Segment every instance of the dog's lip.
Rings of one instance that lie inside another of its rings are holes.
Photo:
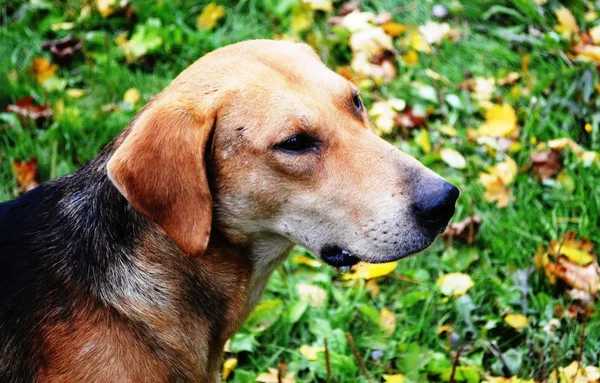
[[[325,246],[320,253],[320,258],[328,264],[334,267],[343,269],[348,268],[356,264],[362,260],[355,256],[351,252],[338,246]]]

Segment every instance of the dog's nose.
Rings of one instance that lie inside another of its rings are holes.
[[[438,231],[445,228],[455,211],[455,203],[460,193],[458,188],[442,179],[433,182],[429,182],[425,185],[422,185],[422,189],[416,191],[416,200],[414,206],[415,213],[420,223],[427,228],[433,231]]]

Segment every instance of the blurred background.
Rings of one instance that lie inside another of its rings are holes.
[[[515,0],[427,1],[244,0],[240,2],[99,0],[89,1],[1,0],[0,11],[0,201],[11,199],[43,182],[77,170],[117,135],[141,107],[186,67],[207,52],[238,41],[259,38],[296,40],[309,43],[330,68],[357,84],[377,133],[448,179],[462,190],[455,217],[444,237],[421,255],[384,265],[360,264],[347,274],[331,269],[302,248],[295,248],[287,262],[274,273],[262,302],[227,346],[222,379],[237,382],[599,382],[600,324],[596,306],[600,277],[596,254],[600,241],[600,82],[600,2],[592,1]]]

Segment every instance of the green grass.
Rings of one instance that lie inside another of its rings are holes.
[[[600,313],[593,314],[585,324],[585,339],[581,344],[584,323],[560,314],[556,308],[570,305],[562,286],[550,285],[543,274],[533,270],[533,257],[538,247],[558,238],[571,229],[600,247],[600,171],[597,164],[586,166],[567,151],[563,152],[565,171],[573,180],[574,190],[567,191],[555,182],[540,183],[527,168],[536,143],[569,136],[587,150],[600,152],[600,103],[597,68],[592,64],[568,60],[569,43],[554,31],[557,0],[538,7],[528,0],[439,1],[451,11],[447,23],[463,31],[457,42],[444,41],[432,55],[421,54],[416,66],[408,66],[398,57],[398,77],[388,84],[361,89],[368,107],[374,100],[398,97],[433,110],[428,120],[434,152],[426,155],[413,139],[417,131],[404,136],[396,132],[386,137],[462,188],[455,222],[477,213],[484,221],[475,245],[437,242],[423,254],[400,261],[393,275],[376,279],[381,291],[377,296],[370,295],[363,280],[351,286],[343,281],[341,273],[324,266],[315,269],[289,260],[273,274],[259,310],[232,340],[230,356],[240,361],[230,381],[252,382],[259,373],[284,362],[301,382],[325,381],[326,371],[323,352],[316,361],[308,361],[299,352],[300,345],[322,345],[328,341],[333,382],[368,381],[360,371],[345,334],[351,333],[373,381],[380,381],[383,374],[403,373],[409,382],[446,381],[458,346],[462,349],[456,381],[476,382],[488,375],[511,375],[542,380],[558,367],[579,359],[580,348],[584,365],[600,365]],[[56,117],[40,125],[17,119],[12,113],[0,112],[0,202],[16,197],[17,184],[11,165],[14,160],[37,156],[43,181],[72,172],[87,162],[127,124],[137,110],[190,63],[215,48],[242,40],[294,33],[289,29],[295,1],[251,0],[225,3],[226,16],[213,31],[196,31],[195,19],[207,3],[182,1],[132,1],[136,16],[130,20],[120,13],[105,19],[95,12],[78,21],[82,5],[79,1],[38,1],[25,3],[9,0],[0,5],[0,108],[28,95],[55,108]],[[528,82],[518,82],[521,89],[529,88],[529,95],[511,95],[511,86],[498,87],[494,102],[506,101],[514,107],[520,123],[519,151],[508,153],[522,169],[511,187],[516,201],[502,209],[484,199],[478,174],[504,158],[467,139],[467,129],[479,127],[484,117],[467,91],[458,87],[467,75],[499,78],[514,70],[520,73],[523,56],[530,55]],[[33,57],[51,57],[41,49],[41,41],[63,37],[69,33],[84,41],[84,48],[68,63],[60,65],[57,75],[66,80],[66,88],[86,89],[84,97],[70,100],[63,89],[48,92],[29,75]],[[313,44],[329,66],[348,65],[352,57],[346,33],[327,24],[328,14],[316,12],[313,27],[297,36]],[[124,30],[131,36],[141,24],[163,36],[161,46],[134,64],[128,64],[114,39]],[[361,9],[371,11],[395,10],[394,21],[409,25],[422,25],[432,18],[430,2],[384,0],[362,2]],[[442,96],[455,95],[463,102],[460,108],[446,103],[447,117],[437,101],[420,97],[414,82],[435,85],[425,72],[428,67],[451,80],[448,84],[440,83]],[[469,273],[476,285],[458,299],[443,297],[434,283],[439,276],[453,272]],[[328,298],[323,308],[306,307],[296,288],[300,282],[325,288]],[[468,159],[466,169],[453,169],[441,161],[437,152],[442,146],[456,149]],[[395,314],[398,326],[390,337],[377,325],[380,309],[387,308]],[[530,321],[524,330],[513,330],[502,321],[506,313],[523,313]],[[573,1],[567,4],[583,27],[600,23],[582,21],[588,4]],[[139,88],[143,99],[134,108],[121,101],[127,88]],[[437,131],[446,122],[458,130],[458,138],[448,138]],[[61,22],[75,22],[72,31],[52,31],[52,25]],[[452,325],[452,336],[435,332],[443,324]],[[556,317],[560,326],[550,333],[544,329]],[[512,371],[503,371],[497,348]],[[593,127],[590,133],[583,129],[587,122]],[[115,103],[116,111],[102,108]],[[540,33],[527,33],[531,27]]]

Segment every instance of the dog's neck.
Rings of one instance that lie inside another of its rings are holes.
[[[168,364],[178,364],[177,370],[186,371],[192,376],[199,371],[217,372],[224,344],[240,326],[259,300],[273,271],[285,259],[292,245],[289,241],[279,237],[268,236],[253,238],[250,245],[233,244],[217,227],[213,227],[208,247],[204,254],[196,258],[191,258],[183,254],[158,226],[133,209],[112,184],[106,174],[105,165],[111,150],[105,150],[97,158],[73,175],[67,176],[61,202],[64,219],[72,229],[80,232],[74,237],[83,238],[67,256],[75,272],[78,264],[85,263],[86,273],[76,278],[92,296],[87,298],[98,302],[136,329],[141,325],[148,333],[142,336],[150,347],[160,348]]]

